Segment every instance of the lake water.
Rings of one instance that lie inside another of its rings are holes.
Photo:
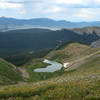
[[[50,64],[51,65],[46,66],[46,68],[39,68],[33,70],[36,72],[54,72],[60,70],[62,68],[62,64],[59,63],[54,61],[46,60],[46,58],[43,62]]]

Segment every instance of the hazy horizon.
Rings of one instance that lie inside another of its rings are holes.
[[[38,17],[26,18],[22,18],[10,17],[4,16],[0,16],[0,18],[9,18],[21,20],[25,20],[38,19],[48,19],[56,21],[60,21],[73,22],[77,22],[75,23],[80,22],[78,23],[83,22],[100,22],[100,20],[87,21],[73,21],[62,19],[55,19],[51,18],[47,17],[49,18],[45,17],[44,18],[42,17]]]

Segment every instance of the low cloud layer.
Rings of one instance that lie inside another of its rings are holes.
[[[55,19],[60,20],[62,19],[70,21],[89,21],[100,20],[100,0],[0,0],[0,16],[12,17],[19,18],[35,18],[46,17]]]

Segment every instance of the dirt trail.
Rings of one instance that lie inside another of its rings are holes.
[[[24,68],[18,68],[18,69],[22,74],[23,77],[28,78],[29,78],[29,75],[26,69]]]
[[[96,56],[100,56],[100,54],[99,55],[96,55],[97,54],[100,53],[100,51],[98,51],[94,53],[86,56],[79,59],[69,63],[70,63],[67,69],[65,69],[65,71],[70,71],[71,70],[77,69],[81,65],[89,61],[89,59],[88,58],[93,57],[93,56],[96,57]],[[95,55],[95,56],[94,56]]]

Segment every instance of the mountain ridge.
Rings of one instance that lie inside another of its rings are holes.
[[[72,22],[64,20],[56,20],[48,18],[40,18],[26,19],[20,19],[12,18],[4,17],[0,17],[0,28],[1,26],[0,30],[3,31],[11,30],[20,29],[30,28],[39,27],[43,28],[44,27],[53,29],[57,29],[61,28],[59,29],[64,28],[80,28],[87,27],[92,26],[90,27],[96,26],[100,26],[100,21],[86,22]]]
[[[100,39],[100,36],[99,36],[94,32],[90,34],[85,33],[79,34],[73,31],[74,30],[63,29],[54,31],[52,30],[44,29],[40,29],[36,28],[38,29],[29,29],[17,30],[4,32],[0,32],[0,47],[1,51],[0,56],[5,55],[8,51],[8,50],[12,52],[17,50],[19,51],[24,50],[28,51],[26,50],[38,50],[48,48],[54,48],[58,45],[65,42],[74,41],[82,42],[89,45],[93,42],[94,42],[99,39]],[[5,54],[5,50],[7,50],[6,52]]]

